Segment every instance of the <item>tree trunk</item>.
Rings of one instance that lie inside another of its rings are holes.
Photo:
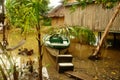
[[[39,56],[38,60],[39,64],[39,70],[38,68],[39,74],[39,80],[42,80],[42,54],[41,47],[42,49],[41,42],[41,37],[40,30],[40,26],[39,22],[37,27],[36,27],[38,34],[38,46]]]
[[[39,56],[38,61],[39,59],[39,80],[43,80],[42,77],[42,60]]]
[[[2,21],[3,33],[3,45],[5,49],[6,47],[7,44],[5,43],[7,42],[6,37],[6,27],[4,25],[5,14],[4,13],[4,0],[2,0],[2,13],[1,17],[2,17],[1,21]]]
[[[107,35],[109,31],[109,30],[113,23],[116,17],[119,12],[120,8],[120,4],[119,2],[117,9],[116,8],[115,12],[109,22],[107,26],[106,27],[101,39],[100,40],[98,45],[92,55],[91,58],[98,58],[99,53],[100,54],[99,50],[100,52],[103,42],[104,42]]]

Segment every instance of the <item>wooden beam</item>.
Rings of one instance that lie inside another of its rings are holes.
[[[78,72],[71,71],[67,71],[64,73],[70,76],[70,77],[74,77],[75,79],[76,80],[93,80],[93,77],[90,76],[86,74]]]
[[[97,56],[101,53],[99,52],[104,42],[106,37],[109,32],[109,30],[113,23],[115,19],[119,12],[120,8],[120,4],[119,2],[118,6],[113,15],[105,29],[105,30],[100,40],[98,45],[93,53],[91,58],[97,58]]]

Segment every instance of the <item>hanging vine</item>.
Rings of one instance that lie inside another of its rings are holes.
[[[111,9],[112,8],[116,5],[116,3],[120,2],[120,0],[75,0],[77,1],[74,5],[74,6],[78,5],[76,6],[82,6],[84,9],[87,5],[92,4],[102,4],[102,7],[105,8]],[[66,5],[68,0],[64,0],[64,2],[62,2]],[[73,8],[74,10],[74,7]]]

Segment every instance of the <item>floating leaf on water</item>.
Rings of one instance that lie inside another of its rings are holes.
[[[117,72],[113,72],[112,70],[111,74],[115,75],[116,73]]]

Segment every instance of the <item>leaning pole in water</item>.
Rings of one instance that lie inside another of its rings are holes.
[[[104,42],[106,37],[109,32],[109,30],[113,23],[119,12],[120,8],[120,4],[119,2],[118,6],[113,15],[105,29],[105,30],[100,40],[98,45],[91,56],[89,56],[89,59],[94,59],[92,60],[98,59],[100,54],[102,54],[100,52],[102,45]]]

